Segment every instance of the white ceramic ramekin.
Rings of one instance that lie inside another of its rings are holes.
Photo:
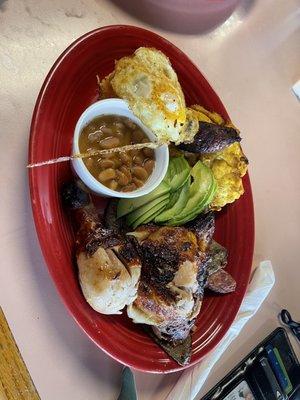
[[[155,166],[151,175],[142,187],[132,192],[120,192],[112,190],[107,187],[94,178],[85,165],[82,159],[72,159],[72,166],[79,177],[91,191],[102,196],[109,197],[130,198],[139,197],[152,191],[160,184],[166,173],[168,166],[169,158],[168,145],[163,145],[156,149],[155,150]],[[79,137],[83,128],[93,119],[102,115],[116,115],[128,117],[142,129],[151,141],[155,141],[155,136],[130,110],[126,102],[120,99],[105,99],[97,102],[88,107],[81,115],[76,125],[73,140],[73,153],[79,153]]]

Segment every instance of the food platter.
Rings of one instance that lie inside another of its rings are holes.
[[[125,315],[103,315],[94,311],[84,299],[78,281],[74,258],[74,236],[71,224],[61,205],[60,194],[61,185],[73,175],[69,163],[60,163],[30,170],[29,178],[33,215],[42,251],[50,274],[62,299],[72,315],[83,330],[101,349],[120,362],[142,371],[156,373],[165,373],[177,371],[197,363],[217,345],[228,330],[238,311],[247,287],[251,271],[254,241],[254,218],[251,188],[248,173],[243,179],[245,193],[240,199],[217,214],[215,239],[228,249],[229,255],[227,271],[233,276],[237,283],[236,291],[223,297],[215,294],[205,296],[202,308],[193,335],[193,353],[189,366],[180,366],[170,358],[146,335],[141,327],[132,323]],[[96,76],[104,77],[113,70],[115,60],[132,53],[141,46],[154,47],[164,52],[170,59],[183,89],[187,104],[200,103],[205,107],[221,114],[224,118],[228,118],[227,112],[216,94],[198,69],[183,52],[166,40],[154,33],[137,27],[117,25],[100,28],[86,34],[70,45],[58,59],[47,76],[39,94],[33,114],[29,147],[29,164],[70,154],[74,129],[78,118],[89,105],[98,100],[98,91],[96,83]],[[98,207],[104,207],[106,200],[98,198]]]

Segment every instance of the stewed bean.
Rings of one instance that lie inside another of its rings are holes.
[[[131,181],[132,179],[131,172],[129,168],[126,166],[124,165],[120,167],[120,169],[127,177],[128,175],[128,179]]]
[[[115,168],[120,168],[123,164],[121,159],[116,157],[114,159],[115,164]]]
[[[124,152],[120,152],[119,155],[119,157],[123,163],[124,164],[128,166],[130,166],[132,162],[132,159],[129,154]]]
[[[144,182],[141,180],[135,177],[134,176],[132,180],[133,182],[138,188],[143,186]]]
[[[105,182],[109,180],[114,179],[116,176],[116,172],[113,168],[109,168],[104,170],[99,173],[98,177],[100,181],[101,182]]]
[[[151,172],[152,173],[154,166],[154,160],[150,159],[147,159],[144,163],[144,167],[150,176]]]
[[[101,148],[104,149],[110,149],[116,147],[118,147],[120,145],[120,141],[119,138],[111,136],[101,140],[100,141],[99,143]]]
[[[148,178],[148,174],[145,168],[138,166],[134,167],[133,166],[132,171],[133,175],[140,179],[144,181]]]
[[[94,162],[93,158],[86,158],[85,163],[88,168],[91,168],[93,166]]]
[[[137,155],[133,157],[133,163],[137,165],[142,165],[144,160],[143,157],[142,157],[138,155]]]
[[[118,186],[118,182],[117,181],[113,179],[114,180],[109,181],[107,185],[110,189],[115,190],[116,190]]]
[[[111,128],[106,126],[101,126],[99,130],[101,130],[102,133],[108,135],[112,135],[113,132]]]
[[[99,141],[101,137],[101,131],[97,131],[90,133],[88,137],[88,138],[91,143]]]
[[[113,160],[107,159],[100,159],[99,162],[99,164],[102,169],[113,168],[115,167],[115,164]]]
[[[122,172],[118,170],[116,172],[116,179],[119,184],[119,185],[124,186],[125,186],[130,183],[129,177]]]
[[[104,154],[83,159],[84,162],[91,174],[103,184],[112,190],[129,192],[137,189],[143,186],[153,171],[155,163],[155,155],[153,149],[133,149],[126,152],[120,152]],[[145,143],[150,141],[146,135],[138,125],[126,117],[109,115],[94,118],[82,131],[79,140],[79,146],[80,152],[92,152],[96,150],[111,149],[116,147],[139,143]]]

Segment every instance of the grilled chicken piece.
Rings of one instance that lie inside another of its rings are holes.
[[[217,124],[207,122],[199,121],[199,129],[191,143],[183,143],[178,146],[181,149],[193,153],[213,153],[222,150],[230,145],[235,142],[240,142],[241,138],[237,130],[231,127],[221,126]]]
[[[142,272],[136,300],[127,307],[128,316],[136,323],[151,325],[154,332],[158,337],[174,344],[180,343],[188,337],[201,307],[205,282],[206,262],[206,252],[214,231],[214,214],[211,213],[201,216],[186,227],[174,227],[147,225],[139,227],[136,231],[128,234],[135,236],[139,242],[140,254],[142,261]]]
[[[106,314],[120,314],[122,309],[133,302],[137,295],[137,287],[141,270],[141,263],[132,239],[133,238],[121,236],[116,230],[105,228],[94,207],[91,202],[90,196],[76,183],[72,182],[64,186],[62,192],[62,198],[65,206],[72,210],[77,229],[76,238],[76,256],[79,274],[79,279],[83,294],[92,308],[101,313]]]

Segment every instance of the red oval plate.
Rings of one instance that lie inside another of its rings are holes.
[[[70,45],[58,59],[48,74],[39,94],[33,114],[29,147],[29,163],[36,162],[70,154],[73,131],[77,120],[83,110],[98,98],[96,75],[102,78],[114,69],[114,60],[133,53],[140,46],[154,47],[163,51],[170,59],[177,73],[188,104],[198,103],[221,114],[224,118],[228,118],[227,112],[216,94],[203,76],[187,56],[171,43],[154,33],[140,28],[129,26],[109,26],[89,32]],[[64,302],[74,318],[91,339],[104,351],[120,362],[146,372],[166,373],[184,369],[171,359],[144,333],[140,326],[134,324],[125,316],[107,316],[96,313],[88,304],[81,293],[73,260],[74,238],[70,222],[63,211],[60,203],[59,188],[71,175],[70,167],[67,162],[29,170],[29,176],[33,214],[40,243],[49,271]],[[190,365],[195,364],[218,344],[234,320],[246,291],[251,269],[254,240],[254,220],[251,188],[248,175],[244,178],[245,194],[236,202],[220,213],[217,218],[216,239],[229,250],[228,270],[237,281],[237,288],[234,294],[222,296],[206,295],[198,321],[196,331],[193,335],[193,353]]]

